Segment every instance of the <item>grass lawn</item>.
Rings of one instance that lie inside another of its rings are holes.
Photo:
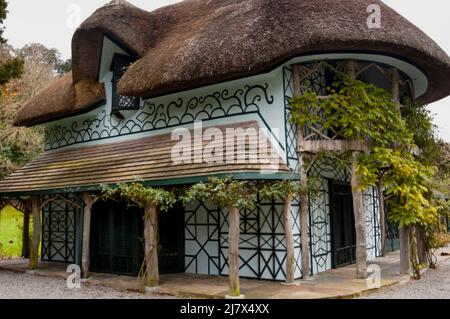
[[[23,215],[11,207],[7,205],[0,213],[0,258],[12,258],[21,256],[22,242],[22,233],[21,231],[23,223]]]

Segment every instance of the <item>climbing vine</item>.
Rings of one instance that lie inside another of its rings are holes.
[[[321,183],[320,179],[313,177],[309,177],[307,185],[302,185],[301,181],[288,180],[284,180],[273,183],[266,183],[261,186],[258,190],[262,198],[267,199],[283,199],[288,196],[294,197],[300,194],[305,193],[309,194],[311,197],[315,197],[319,193]]]
[[[291,101],[292,114],[291,121],[299,126],[311,126],[318,127],[323,132],[332,132],[333,138],[342,138],[361,141],[367,145],[368,151],[358,156],[357,170],[360,187],[364,189],[376,185],[381,180],[389,201],[389,216],[391,220],[397,222],[402,226],[429,224],[435,222],[436,210],[427,198],[429,191],[429,184],[435,172],[435,168],[419,161],[412,155],[412,151],[417,148],[414,143],[413,134],[406,121],[401,117],[399,105],[386,90],[352,78],[341,72],[336,72],[336,79],[331,87],[327,88],[327,96],[320,96],[307,86],[304,94],[294,97]],[[337,156],[334,150],[329,156]],[[347,154],[343,154],[342,158],[348,158]]]
[[[159,211],[168,211],[176,202],[176,197],[172,192],[159,188],[146,187],[141,183],[135,182],[130,184],[120,183],[116,187],[108,186],[103,186],[101,198],[102,200],[117,199],[123,199],[130,203],[138,205],[142,210],[147,205],[157,206]]]
[[[345,139],[363,142],[367,147],[367,151],[358,153],[356,167],[359,186],[362,190],[375,185],[384,189],[386,203],[389,208],[388,217],[391,221],[398,223],[400,227],[425,227],[436,223],[438,215],[436,206],[432,203],[432,181],[437,172],[436,163],[429,158],[438,156],[438,151],[435,145],[429,146],[430,141],[435,142],[433,135],[433,127],[429,113],[424,111],[424,107],[410,102],[403,108],[386,90],[353,78],[337,69],[335,75],[333,86],[326,88],[326,96],[321,96],[316,93],[310,83],[302,83],[304,93],[291,99],[291,121],[299,127],[304,127],[317,133],[324,139]],[[324,151],[321,156],[339,157],[350,166],[348,152]]]
[[[290,103],[291,111],[291,121],[299,127],[307,126],[319,128],[321,132],[331,132],[334,138],[356,139],[365,142],[370,140],[373,145],[387,147],[391,146],[395,142],[406,144],[411,144],[412,135],[406,129],[406,122],[402,119],[398,110],[398,103],[393,101],[391,95],[385,90],[358,80],[352,79],[343,73],[336,70],[336,78],[332,86],[327,88],[327,96],[319,96],[307,81],[303,84],[305,88],[303,93],[291,99]]]
[[[251,187],[248,181],[241,181],[233,180],[231,176],[224,179],[215,178],[211,178],[206,182],[201,182],[194,185],[187,189],[181,197],[184,203],[187,203],[193,200],[209,200],[222,207],[235,207],[241,209],[253,209],[256,204],[255,198],[256,192],[255,188]]]

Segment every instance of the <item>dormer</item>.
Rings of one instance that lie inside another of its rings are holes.
[[[121,111],[134,110],[138,110],[140,106],[140,98],[136,97],[130,96],[119,95],[117,91],[117,87],[120,80],[128,68],[134,61],[134,60],[131,56],[115,53],[111,63],[110,70],[112,73],[112,81],[111,79],[112,88],[111,113],[115,115],[119,116]]]
[[[127,70],[129,66],[135,62],[137,58],[135,54],[131,53],[116,41],[112,40],[108,37],[104,35],[101,53],[101,59],[98,74],[98,80],[100,83],[104,83],[108,93],[107,96],[108,103],[111,107],[109,112],[117,117],[117,118],[122,119],[127,116],[126,111],[134,111],[139,109],[140,105],[140,98],[131,96],[118,95],[118,84],[124,74]]]

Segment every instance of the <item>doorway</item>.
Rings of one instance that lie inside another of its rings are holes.
[[[330,207],[331,211],[331,236],[332,258],[332,264],[333,268],[339,268],[354,263],[356,260],[356,240],[355,221],[353,207],[352,193],[350,184],[331,180],[330,183],[330,195],[331,203]]]
[[[108,273],[133,276],[138,276],[144,260],[143,221],[141,210],[137,207],[131,207],[124,203],[112,201],[94,203],[92,210],[90,249],[90,268],[92,272]],[[159,226],[158,240],[159,240],[158,250],[159,270],[160,274],[169,273],[184,272],[184,235],[183,231],[184,215],[184,209],[182,205],[177,205],[168,212],[160,212],[158,216]]]
[[[143,223],[140,210],[136,207],[129,207],[124,203],[109,201],[104,202],[98,202],[92,207],[90,246],[90,268],[93,272],[110,273],[123,275],[138,276],[143,259],[142,236]]]
[[[160,272],[161,274],[185,272],[184,271],[184,208],[182,204],[177,204],[167,212],[160,212],[158,216],[159,239],[158,254],[158,260]]]

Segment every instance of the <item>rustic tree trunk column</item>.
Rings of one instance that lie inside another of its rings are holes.
[[[377,187],[378,192],[379,196],[379,223],[380,227],[381,247],[381,256],[386,256],[386,222],[385,209],[385,205],[383,189],[383,188],[380,182]]]
[[[239,248],[240,226],[240,216],[239,209],[235,207],[230,207],[228,216],[229,220],[229,244],[228,253],[229,275],[229,297],[240,297],[239,265]]]
[[[29,233],[30,219],[30,212],[27,207],[23,213],[23,219],[22,240],[22,257],[25,258],[29,258],[30,256],[30,237]]]
[[[356,279],[363,279],[367,278],[367,265],[366,234],[366,226],[363,202],[363,196],[358,179],[357,172],[357,161],[359,152],[355,151],[352,154],[351,181],[353,205],[354,211],[356,239]],[[356,65],[352,60],[346,62],[346,72],[351,79],[357,79],[356,70]]]
[[[391,91],[392,99],[396,102],[400,103],[400,88],[399,86],[400,76],[398,70],[395,68],[394,68],[390,70],[391,74]],[[399,103],[398,108],[400,112],[400,104]]]
[[[155,287],[159,285],[159,278],[158,255],[158,225],[157,206],[150,204],[145,205],[144,226],[144,238],[145,242],[144,249],[146,265],[146,270],[147,274],[146,279],[146,287]]]
[[[400,252],[400,274],[410,274],[410,253],[409,234],[410,230],[409,227],[399,227]]]
[[[310,253],[308,229],[309,199],[308,193],[305,191],[300,194],[300,222],[301,244],[301,255],[302,275],[302,279],[307,280],[310,276]],[[304,153],[302,152],[302,148],[304,141],[304,127],[297,127],[296,131],[297,139],[297,148],[299,172],[300,183],[303,190],[307,190],[308,180],[308,175],[304,160]],[[300,71],[298,65],[294,65],[293,70],[294,83],[295,95],[301,95]]]
[[[36,269],[38,265],[39,249],[40,242],[41,236],[41,213],[40,200],[39,195],[31,198],[31,203],[33,218],[33,236],[30,254],[29,263],[29,269],[32,270]]]
[[[83,230],[82,253],[82,277],[85,278],[89,277],[89,273],[90,251],[90,240],[91,220],[92,208],[94,201],[90,194],[85,193],[82,196],[84,202],[83,213]]]
[[[410,248],[411,248],[409,239],[410,229],[409,227],[400,227],[399,230],[400,252],[400,274],[410,274],[411,270],[411,253]],[[397,102],[398,108],[398,112],[401,113],[399,89],[399,71],[394,67],[391,71],[391,93],[393,101]]]
[[[358,152],[354,152],[352,160],[352,174],[351,178],[352,194],[353,203],[355,220],[356,242],[356,275],[357,279],[363,279],[367,278],[367,261],[366,238],[366,224],[363,206],[363,196],[360,187],[356,170],[357,164]]]
[[[425,237],[424,230],[420,227],[416,227],[416,236],[417,244],[418,260],[420,264],[426,264],[427,262],[426,249]]]
[[[285,233],[286,253],[286,283],[293,283],[295,275],[295,265],[294,244],[294,240],[292,228],[292,220],[291,211],[292,199],[292,195],[289,195],[284,198],[283,213],[283,221]]]
[[[302,279],[307,280],[310,276],[310,250],[308,228],[309,199],[307,192],[303,192],[300,196],[300,221],[301,243],[301,255],[302,275]],[[307,184],[307,174],[303,169],[300,175],[302,188]]]
[[[417,227],[414,226],[410,227],[410,231],[409,236],[410,236],[409,240],[410,246],[410,254],[411,262],[413,277],[415,279],[420,279],[421,275],[419,267],[418,254],[417,245],[416,228]]]

